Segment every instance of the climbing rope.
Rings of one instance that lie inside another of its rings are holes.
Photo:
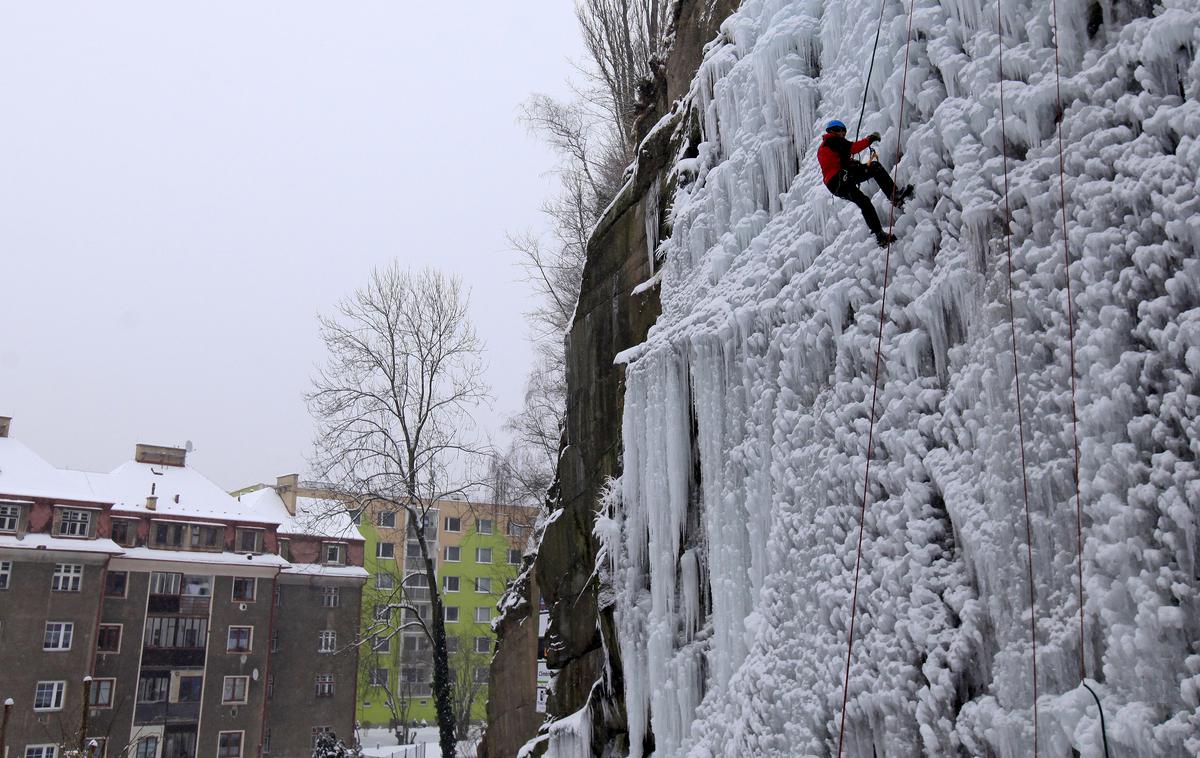
[[[881,295],[878,332],[876,352],[863,490],[861,502],[854,577],[851,605],[851,616],[847,642],[847,652],[842,697],[837,756],[841,757],[843,751],[848,700],[848,692],[857,610],[857,597],[860,578],[865,522],[865,515],[868,499],[870,468],[873,456],[873,438],[875,425],[885,317],[886,294],[889,280],[890,260],[895,219],[895,205],[889,210],[888,241],[885,252],[884,273]],[[901,153],[904,106],[912,33],[913,6],[916,0],[910,0],[907,14],[907,34],[903,73],[897,115],[896,157],[893,164],[898,178]],[[880,23],[881,28],[883,9],[881,4]],[[871,64],[873,68],[875,54],[873,50]],[[863,105],[865,110],[866,91],[865,86]],[[876,45],[877,49],[879,36],[877,30]],[[863,117],[860,112],[859,127]]]
[[[1029,594],[1033,703],[1033,756],[1038,756],[1038,745],[1036,599],[1033,568],[1032,529],[1030,513],[1028,476],[1025,453],[1025,443],[1019,361],[1013,292],[1013,272],[1011,234],[1011,212],[1009,194],[1006,133],[1005,129],[1002,0],[997,0],[998,65],[999,69],[999,105],[1001,134],[1004,201],[1004,234],[1008,270],[1007,285],[1014,377],[1014,385],[1017,410],[1019,448],[1022,478],[1025,527],[1026,532],[1028,590]]]
[[[865,107],[867,99],[868,91],[878,48],[886,0],[881,0],[876,33],[871,57],[866,79],[863,86],[863,93],[862,102],[856,128],[855,137],[855,141],[859,140],[861,133],[861,128],[865,112]]]

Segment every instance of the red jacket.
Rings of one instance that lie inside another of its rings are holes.
[[[851,157],[869,146],[869,139],[862,139],[852,143],[842,136],[827,132],[823,136],[823,141],[817,153],[817,157],[823,174],[823,180],[826,184],[851,161]]]

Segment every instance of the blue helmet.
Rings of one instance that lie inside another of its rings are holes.
[[[836,119],[829,122],[826,126],[826,132],[836,130],[847,131],[846,125],[841,121]]]

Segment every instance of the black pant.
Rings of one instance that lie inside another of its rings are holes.
[[[857,163],[852,164],[834,176],[826,185],[832,194],[850,201],[859,207],[870,230],[879,238],[883,235],[881,224],[875,209],[868,197],[857,186],[869,179],[874,179],[876,183],[889,199],[894,197],[895,187],[888,172],[877,161],[866,165]]]

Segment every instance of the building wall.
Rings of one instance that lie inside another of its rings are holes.
[[[126,593],[124,597],[104,596],[102,604],[100,620],[102,624],[121,624],[121,632],[118,653],[95,653],[95,677],[114,678],[116,682],[112,708],[94,711],[92,716],[93,728],[89,730],[93,736],[108,738],[110,753],[136,741],[139,736],[136,729],[132,729],[137,692],[137,686],[145,626],[145,617],[149,584],[149,572],[127,571],[126,576]]]
[[[354,644],[357,638],[362,591],[362,581],[332,578],[304,577],[282,574],[278,581],[282,588],[281,604],[277,610],[281,646],[272,657],[269,677],[273,680],[272,695],[268,702],[268,727],[271,731],[270,755],[288,757],[308,755],[311,751],[312,729],[326,726],[348,743],[354,740],[355,704],[357,699],[358,647]],[[337,632],[338,653],[318,653],[318,635],[323,629]],[[316,676],[325,674],[334,676],[334,693],[332,697],[317,697]],[[324,607],[324,587],[338,587],[338,608]]]
[[[82,717],[83,677],[91,668],[94,635],[106,556],[22,550],[0,552],[0,559],[13,563],[8,589],[0,593],[0,699],[11,697],[14,701],[8,729],[9,754],[23,756],[26,745],[67,742],[75,744]],[[33,712],[33,702],[37,681],[65,681],[65,694],[62,708],[54,711]],[[74,563],[84,565],[80,592],[53,592],[51,586],[56,563]],[[68,651],[43,651],[46,621],[73,623],[73,640]]]

